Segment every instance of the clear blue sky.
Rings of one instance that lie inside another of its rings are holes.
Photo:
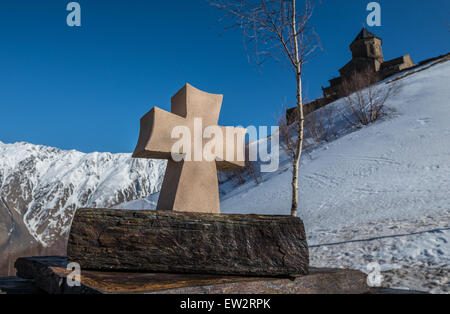
[[[80,0],[82,11],[82,28],[71,28],[66,25],[66,0],[0,0],[0,141],[9,143],[21,141],[83,151],[131,152],[137,141],[140,117],[156,105],[170,111],[170,97],[187,82],[203,90],[225,95],[220,122],[224,125],[273,125],[283,104],[294,105],[295,85],[290,70],[276,63],[268,63],[260,70],[248,63],[240,32],[234,31],[223,32],[222,27],[216,23],[220,13],[208,5],[205,0],[162,1],[140,0]],[[415,62],[450,51],[450,32],[447,24],[450,20],[450,0],[382,0],[382,27],[369,28],[383,39],[384,54],[387,60],[410,52]],[[325,0],[316,10],[313,23],[321,38],[324,50],[306,66],[304,79],[307,96],[311,99],[321,95],[321,89],[351,57],[348,46],[360,30],[368,13],[364,9],[370,1],[358,0]]]

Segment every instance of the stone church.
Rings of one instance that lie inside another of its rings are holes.
[[[369,69],[379,74],[380,79],[384,79],[395,74],[412,67],[415,65],[409,54],[389,61],[385,61],[383,56],[382,39],[372,33],[365,28],[362,29],[362,30],[350,45],[350,49],[352,53],[352,59],[344,66],[339,71],[341,76],[330,80],[330,86],[322,89],[325,98],[336,96],[339,89],[339,87],[343,80],[350,79],[355,72],[360,72]]]
[[[352,53],[352,59],[339,70],[341,76],[329,80],[330,86],[323,89],[323,97],[304,105],[304,114],[306,115],[340,98],[340,90],[342,82],[351,79],[354,73],[362,72],[368,69],[372,70],[379,75],[376,76],[381,80],[403,71],[411,68],[415,66],[409,54],[387,61],[384,60],[382,45],[382,39],[372,33],[364,27],[350,45],[350,49]],[[296,108],[287,109],[286,115],[288,124],[294,123],[296,116]]]

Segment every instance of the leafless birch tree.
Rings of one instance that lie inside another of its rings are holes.
[[[236,27],[243,31],[245,46],[249,55],[253,57],[259,66],[268,59],[273,59],[287,63],[295,75],[296,97],[298,117],[298,125],[295,143],[295,148],[291,156],[293,165],[291,214],[296,217],[299,200],[298,192],[299,180],[299,169],[304,139],[304,119],[302,84],[303,66],[308,57],[313,53],[318,46],[318,39],[314,31],[309,25],[313,12],[313,0],[224,0],[210,0],[210,4],[224,11],[224,19],[231,21],[230,28]]]

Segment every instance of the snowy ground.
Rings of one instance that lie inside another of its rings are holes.
[[[305,222],[311,248],[311,266],[352,268],[367,271],[366,266],[373,261],[379,263],[384,271],[384,286],[402,287],[433,292],[450,292],[450,88],[450,61],[399,80],[402,86],[399,94],[389,101],[388,106],[392,111],[391,117],[358,131],[347,134],[311,152],[310,157],[303,158],[301,169],[301,203],[300,214]],[[224,212],[239,212],[269,214],[288,214],[290,198],[290,168],[286,165],[276,174],[268,175],[260,186],[249,184],[232,190],[223,198],[222,207]],[[338,112],[342,112],[343,102],[332,104]]]
[[[372,271],[366,267],[373,262],[380,264],[383,277],[383,287],[410,289],[438,293],[450,293],[450,210],[446,213],[412,219],[385,219],[381,222],[377,222],[331,230],[317,230],[310,232],[308,238],[310,246],[311,265],[317,267],[330,267],[359,269],[367,273]]]
[[[350,130],[345,125],[343,117],[346,111],[343,100],[327,106],[335,109],[333,127],[340,135],[332,142],[320,145],[303,158],[300,172],[301,196],[300,216],[304,220],[311,247],[311,266],[330,267],[341,267],[365,270],[368,263],[377,261],[382,267],[385,287],[401,287],[438,293],[445,292],[450,293],[450,90],[450,62],[444,62],[399,80],[402,87],[399,93],[388,101],[389,117],[359,130]],[[291,194],[290,185],[291,176],[289,162],[283,158],[278,172],[263,175],[263,182],[257,186],[253,181],[238,187],[222,186],[221,205],[223,213],[289,214]],[[149,200],[125,204],[121,208],[153,209],[157,196]],[[387,88],[384,81],[378,88]]]

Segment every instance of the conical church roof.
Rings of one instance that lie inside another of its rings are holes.
[[[381,38],[375,35],[369,31],[364,27],[363,28],[359,34],[357,36],[352,43],[352,44],[359,40],[369,39],[376,38],[381,40]]]

